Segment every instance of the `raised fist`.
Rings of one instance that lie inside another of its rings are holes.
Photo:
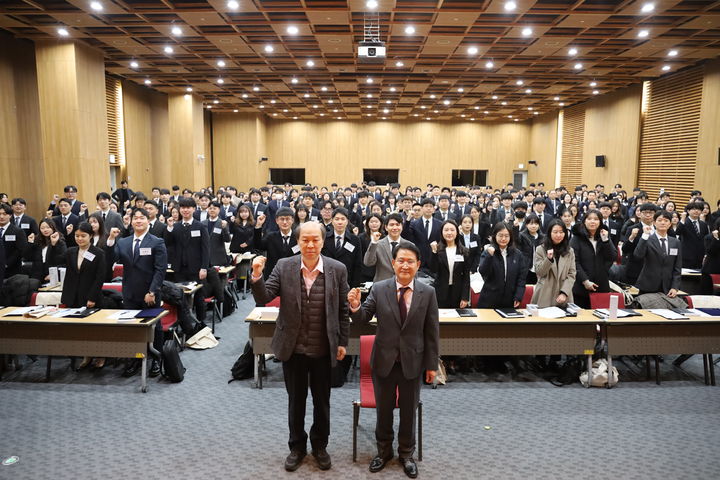
[[[66,229],[68,235],[72,234],[74,228],[73,224],[67,224]]]
[[[550,260],[552,260],[554,255],[554,251],[553,249],[549,249],[548,251],[547,249],[547,258]]]
[[[51,245],[54,246],[56,245],[60,237],[60,236],[59,232],[53,232],[50,236]]]
[[[438,247],[437,249],[438,245],[437,241],[434,241],[430,243],[430,246],[433,253],[437,253]]]
[[[116,239],[119,235],[120,234],[120,230],[116,227],[112,227],[108,235],[108,238],[112,240]]]
[[[264,225],[266,218],[266,216],[265,215],[261,213],[258,217],[256,223],[256,228],[262,227]]]
[[[380,231],[376,231],[371,233],[371,241],[375,243],[379,241],[382,235]]]
[[[495,252],[495,248],[491,246],[489,246],[486,251],[487,251],[488,255],[493,256]]]
[[[253,259],[252,266],[253,276],[258,277],[262,275],[267,259],[263,256],[258,256]]]
[[[360,307],[361,301],[361,293],[359,288],[351,288],[348,293],[348,301],[349,305],[352,309],[356,309]]]

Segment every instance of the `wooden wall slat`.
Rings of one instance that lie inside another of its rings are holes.
[[[577,186],[582,184],[582,167],[585,121],[585,104],[581,104],[565,110],[563,120],[563,130],[561,160],[561,184],[571,191]]]

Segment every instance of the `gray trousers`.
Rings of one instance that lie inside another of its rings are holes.
[[[378,377],[374,371],[372,375],[376,405],[376,412],[377,418],[375,431],[378,453],[382,458],[390,458],[393,454],[392,446],[394,437],[393,420],[393,411],[397,403],[400,413],[400,418],[398,436],[398,455],[402,458],[410,458],[414,455],[416,440],[416,410],[419,400],[421,380],[422,374],[413,379],[406,379],[403,374],[401,365],[398,361],[393,367],[387,377]]]

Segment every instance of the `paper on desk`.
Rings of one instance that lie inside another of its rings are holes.
[[[78,308],[71,308],[61,309],[56,312],[50,316],[54,318],[60,318],[79,313],[85,309],[85,307],[82,307]]]
[[[692,308],[694,309],[688,309],[683,313],[686,315],[690,316],[711,317],[709,314],[700,310],[696,309]]]
[[[279,307],[256,307],[257,314],[255,319],[259,320],[263,318],[267,319],[276,317],[279,311]]]
[[[563,318],[567,316],[566,312],[558,307],[555,306],[543,308],[538,310],[538,317],[544,318],[551,319]]]
[[[460,318],[460,316],[456,310],[454,309],[439,309],[439,317],[442,318]]]
[[[618,309],[617,312],[617,318],[624,318],[626,317],[633,316],[633,314],[622,309]],[[596,309],[595,311],[601,314],[606,317],[606,318],[610,316],[609,310],[607,309]]]
[[[107,318],[121,321],[119,320],[126,320],[135,319],[137,314],[141,312],[141,310],[122,310],[112,314]]]
[[[36,306],[33,306],[29,307],[21,307],[13,310],[5,315],[6,316],[18,316],[23,315],[32,311],[39,307]]]
[[[684,315],[674,312],[668,309],[649,309],[648,311],[654,314],[658,315],[662,317],[670,320],[683,319],[687,319],[688,317]]]
[[[686,268],[682,268],[681,270],[681,274],[685,275],[686,274],[697,274],[701,273],[699,269]]]
[[[471,288],[474,293],[480,293],[483,287],[484,283],[484,281],[481,274],[479,273],[473,273],[470,277],[470,284]]]

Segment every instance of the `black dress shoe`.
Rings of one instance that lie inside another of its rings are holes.
[[[131,360],[125,369],[122,374],[123,377],[128,378],[138,374],[143,363],[139,360],[135,359]]]
[[[286,471],[293,471],[297,470],[302,463],[303,460],[306,455],[306,451],[292,451],[287,457],[285,461],[285,465],[284,466]]]
[[[392,458],[392,456],[384,458],[377,454],[372,460],[369,467],[369,472],[376,473],[382,470]]]
[[[318,466],[322,470],[327,470],[331,468],[331,459],[326,449],[324,447],[319,449],[313,450],[312,455],[314,456]]]
[[[160,364],[157,360],[153,360],[151,366],[149,373],[149,376],[154,378],[155,377],[159,376],[161,372]]]
[[[418,475],[418,471],[417,466],[413,458],[412,457],[408,458],[399,458],[400,463],[403,467],[405,474],[410,478],[416,478]]]

